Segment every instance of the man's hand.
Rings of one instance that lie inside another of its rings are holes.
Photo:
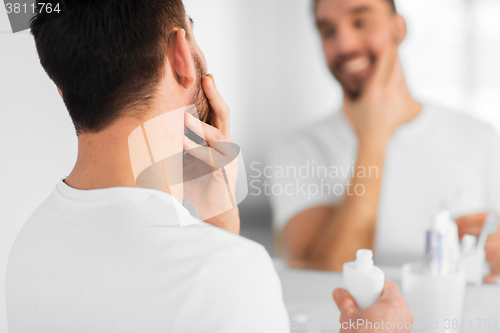
[[[400,90],[405,86],[403,70],[398,59],[397,46],[392,44],[387,46],[378,59],[373,72],[366,82],[359,100],[351,100],[347,95],[344,99],[344,113],[357,135],[359,141],[362,142],[366,140],[371,141],[380,139],[384,142],[388,141],[396,129],[402,124],[408,121],[415,115],[413,109],[409,113],[407,101],[411,99],[407,92]]]
[[[185,118],[185,125],[199,136],[204,138],[209,147],[205,147],[197,144],[185,136],[184,141],[184,149],[190,154],[192,159],[201,160],[213,170],[209,175],[192,180],[185,183],[185,200],[194,206],[200,219],[206,222],[236,234],[239,234],[240,224],[239,212],[236,202],[235,194],[237,179],[237,153],[232,143],[229,128],[229,110],[214,84],[213,77],[210,75],[203,78],[203,89],[210,103],[213,113],[212,117],[214,126],[209,125],[186,113]],[[196,174],[204,173],[191,169],[192,167],[199,168],[200,164],[189,162],[189,156],[185,156],[185,170],[189,173]]]
[[[485,248],[486,259],[491,265],[491,271],[489,276],[485,277],[484,282],[489,283],[494,283],[496,279],[500,277],[500,227],[497,227],[496,231],[488,237]],[[456,219],[460,241],[465,234],[479,236],[488,215],[487,213],[479,213],[477,214],[467,215]]]
[[[394,283],[386,281],[383,292],[376,304],[362,311],[359,310],[354,299],[345,289],[336,289],[333,293],[333,297],[341,313],[340,321],[342,326],[341,333],[369,333],[382,332],[386,333],[397,332],[399,333],[410,332],[413,325],[413,318],[409,311],[406,302],[399,293],[397,286]]]

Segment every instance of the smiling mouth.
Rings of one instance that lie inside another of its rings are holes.
[[[369,73],[368,72],[371,67],[372,63],[371,58],[365,55],[364,56],[360,56],[347,60],[343,61],[338,67],[340,75],[349,77],[352,76],[362,76]]]

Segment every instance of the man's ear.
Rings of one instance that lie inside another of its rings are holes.
[[[186,31],[183,29],[179,29],[176,33],[174,38],[173,51],[173,67],[175,74],[176,74],[180,84],[186,89],[189,89],[196,81],[196,71],[192,54],[188,43],[186,37]]]
[[[63,100],[64,101],[63,93],[62,92],[60,88],[58,86],[57,89],[59,94]]]
[[[402,15],[396,14],[395,23],[395,40],[398,45],[399,45],[405,40],[407,33],[407,26],[406,21]]]

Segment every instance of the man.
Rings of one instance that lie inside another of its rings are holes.
[[[238,236],[240,222],[237,207],[201,222],[192,217],[171,192],[173,184],[167,174],[168,187],[163,191],[137,187],[129,153],[129,139],[137,128],[145,128],[149,121],[172,114],[189,105],[196,105],[201,122],[188,114],[181,114],[187,127],[196,132],[200,127],[210,147],[201,146],[184,137],[184,125],[165,124],[166,139],[162,143],[188,153],[213,166],[212,157],[226,154],[220,142],[231,142],[229,127],[229,110],[217,91],[212,76],[206,76],[204,58],[196,43],[181,0],[98,0],[92,1],[65,1],[61,14],[39,12],[32,22],[32,31],[42,65],[51,79],[55,82],[76,127],[79,145],[77,162],[69,176],[59,182],[52,193],[36,210],[22,229],[11,251],[6,282],[8,325],[11,333],[24,332],[288,332],[288,317],[283,303],[280,283],[269,256],[262,246]],[[387,282],[383,294],[376,306],[360,312],[347,291],[339,289],[333,294],[345,321],[363,319],[411,323],[412,317],[393,283]],[[203,196],[192,195],[191,202],[199,214],[206,208]],[[235,177],[223,177],[224,186],[235,190]],[[212,198],[213,183],[208,183],[204,189],[206,196]],[[178,222],[197,225],[182,228]],[[213,177],[214,182],[222,181],[220,177]],[[150,154],[154,143],[149,142]]]
[[[271,197],[274,212],[277,241],[284,241],[290,266],[340,271],[345,262],[354,260],[356,251],[361,248],[374,249],[378,265],[400,265],[406,262],[422,259],[425,243],[425,231],[430,227],[433,216],[442,209],[448,209],[457,220],[460,235],[479,233],[486,217],[485,212],[500,212],[500,148],[498,136],[491,126],[475,121],[467,116],[417,102],[408,91],[397,49],[406,37],[406,24],[404,18],[398,14],[393,0],[316,0],[314,10],[327,64],[344,91],[344,103],[341,111],[291,137],[274,147],[269,160],[275,176],[271,179],[274,193],[283,193]],[[500,274],[500,228],[489,240],[486,251],[492,267],[492,274]]]

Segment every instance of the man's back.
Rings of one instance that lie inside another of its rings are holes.
[[[6,287],[9,332],[199,332],[287,332],[287,315],[282,301],[281,286],[269,257],[262,246],[202,222],[187,228],[180,228],[177,213],[192,220],[187,211],[171,196],[156,190],[121,187],[85,191],[73,189],[61,181],[50,196],[40,205],[27,222],[17,238],[9,259]]]

